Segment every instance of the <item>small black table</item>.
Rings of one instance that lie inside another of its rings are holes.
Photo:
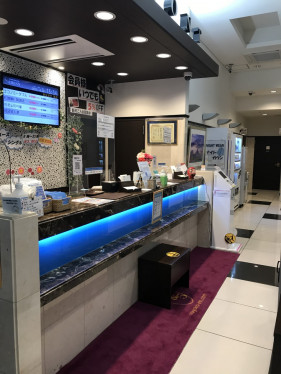
[[[175,284],[189,287],[190,249],[169,244],[161,243],[139,258],[138,263],[138,280],[139,300],[151,304],[170,309],[171,307],[171,302],[172,288]]]

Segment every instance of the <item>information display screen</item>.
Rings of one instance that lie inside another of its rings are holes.
[[[44,125],[59,126],[60,122],[59,110],[60,106],[60,89],[59,87],[14,76],[2,72],[2,88],[3,92],[2,105],[2,115],[4,120],[17,122],[21,122],[33,124]]]

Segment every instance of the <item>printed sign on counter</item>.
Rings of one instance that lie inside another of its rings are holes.
[[[83,174],[82,159],[82,155],[73,155],[73,175],[76,176],[81,175]]]
[[[161,190],[153,193],[153,197],[152,216],[152,224],[156,222],[162,218],[162,208],[163,194],[163,190]]]

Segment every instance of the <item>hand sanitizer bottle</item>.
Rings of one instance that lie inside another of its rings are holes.
[[[15,189],[10,196],[13,197],[21,198],[22,197],[27,197],[27,195],[23,189],[23,185],[20,181],[20,180],[22,176],[20,175],[15,175],[15,178],[18,178],[18,180],[15,184]]]
[[[21,177],[22,176],[18,175],[14,178],[18,178],[18,182],[15,183],[15,189],[11,194],[6,196],[2,198],[2,202],[3,208],[4,213],[14,214],[14,213],[18,214],[22,214],[23,210],[23,208],[22,203],[23,199],[28,197],[26,192],[23,189],[23,184],[19,182]]]

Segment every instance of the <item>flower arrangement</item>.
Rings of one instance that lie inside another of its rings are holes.
[[[144,151],[146,150],[143,150],[137,154],[136,159],[137,157],[137,162],[146,161],[150,164],[148,165],[150,165],[153,159],[153,158],[154,157],[149,154]]]

